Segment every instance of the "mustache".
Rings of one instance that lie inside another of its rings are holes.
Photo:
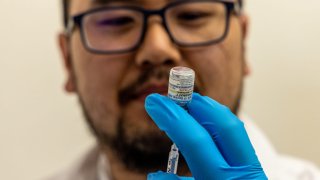
[[[169,81],[169,76],[170,68],[166,67],[152,67],[144,70],[142,72],[137,79],[137,80],[130,84],[126,87],[119,91],[119,97],[118,97],[120,105],[125,105],[132,100],[138,98],[139,94],[138,93],[138,89],[142,86],[147,83],[152,79],[160,80],[163,81],[164,79],[167,85]],[[195,84],[194,88],[194,92],[199,92],[199,87]]]
[[[152,77],[153,78],[159,80],[164,80],[168,82],[169,78],[169,73],[170,69],[165,67],[153,67],[143,70],[142,72],[137,79],[137,80],[130,84],[119,92],[119,102],[122,106],[123,105],[127,104],[130,100],[138,98],[138,89],[142,86],[150,81]]]

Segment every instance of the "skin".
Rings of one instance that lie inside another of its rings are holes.
[[[247,18],[244,14],[237,16],[231,15],[229,35],[221,42],[213,45],[194,48],[180,48],[172,42],[161,24],[161,18],[154,16],[149,18],[148,29],[143,42],[137,50],[132,52],[123,54],[103,55],[94,54],[86,50],[83,45],[78,27],[68,39],[62,32],[59,36],[59,43],[67,75],[65,86],[66,91],[78,95],[89,122],[97,134],[102,134],[108,139],[116,139],[119,135],[119,122],[123,131],[123,140],[127,144],[134,144],[144,151],[164,151],[168,153],[170,141],[156,126],[146,113],[144,107],[144,99],[147,94],[139,94],[138,98],[129,100],[125,103],[120,103],[119,93],[136,82],[145,71],[152,68],[152,73],[148,74],[147,84],[163,87],[167,86],[167,76],[159,76],[164,72],[168,72],[173,66],[186,66],[192,68],[196,73],[196,83],[199,93],[210,97],[234,110],[241,96],[243,79],[250,72],[245,59],[245,40],[247,29]],[[107,155],[112,165],[111,170],[115,179],[145,179],[146,172],[160,168],[154,165],[154,169],[144,169],[136,170],[128,167],[117,155],[115,148],[107,142],[100,140],[98,136],[101,151]],[[89,0],[71,0],[70,15],[75,15],[94,8],[98,5],[91,4]],[[138,4],[144,8],[157,9],[167,4],[171,0],[158,0],[156,4],[151,0],[143,0]],[[155,138],[158,143],[151,147],[148,143],[140,140],[145,137]],[[165,94],[165,90],[153,89],[157,93]],[[146,85],[144,84],[134,90],[143,89]],[[185,170],[182,174],[189,174]],[[122,4],[117,2],[113,4]]]

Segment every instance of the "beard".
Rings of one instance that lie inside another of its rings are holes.
[[[167,164],[168,156],[172,142],[165,134],[157,128],[155,124],[150,124],[150,126],[147,130],[135,131],[139,133],[129,132],[132,127],[133,126],[127,123],[127,112],[121,112],[115,121],[116,123],[116,133],[112,135],[106,131],[106,127],[101,127],[95,124],[96,120],[92,115],[83,98],[79,92],[79,101],[82,108],[85,119],[90,128],[91,131],[101,145],[110,147],[117,154],[119,158],[128,169],[138,172],[151,172],[159,170],[165,170]],[[150,68],[142,73],[136,81],[120,91],[118,97],[120,108],[125,109],[130,109],[130,102],[135,99],[137,99],[136,89],[141,86],[152,78],[160,79],[165,79],[168,83],[169,75],[169,68],[159,68]],[[239,108],[242,91],[242,83],[238,94],[238,98],[236,98],[230,110],[235,114],[237,114]],[[188,170],[187,164],[182,156],[180,156],[178,174],[186,174]],[[106,121],[110,119],[106,113],[100,113],[105,114],[99,117],[99,121]],[[199,88],[195,84],[194,91],[199,93]],[[147,116],[144,118],[149,118],[151,123],[153,121]],[[99,108],[101,112],[103,108]]]
[[[169,149],[172,143],[166,136],[165,133],[158,130],[158,132],[146,133],[131,135],[127,132],[128,127],[125,124],[125,118],[123,114],[120,115],[116,121],[116,134],[112,135],[104,130],[103,128],[94,125],[94,121],[89,114],[89,113],[80,97],[79,99],[83,112],[86,121],[90,128],[91,133],[95,136],[98,141],[98,143],[104,146],[110,147],[128,169],[133,170],[137,172],[150,172],[158,170],[162,168],[166,167],[167,160]]]

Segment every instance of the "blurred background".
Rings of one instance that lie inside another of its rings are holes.
[[[32,180],[42,178],[58,171],[67,166],[92,145],[94,141],[87,129],[75,96],[64,93],[63,84],[65,76],[60,55],[58,51],[56,37],[61,28],[60,0],[31,0],[27,1],[15,0],[0,0],[0,143],[0,179],[15,180]],[[317,139],[320,137],[320,115],[319,111],[320,103],[320,20],[320,0],[301,1],[295,0],[247,0],[246,9],[251,18],[247,52],[247,56],[252,69],[252,74],[246,81],[246,86],[242,109],[253,118],[269,137],[279,152],[288,154],[311,160],[319,166],[320,162],[320,145]]]

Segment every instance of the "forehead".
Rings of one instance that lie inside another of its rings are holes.
[[[69,0],[70,2],[70,7],[69,11],[71,16],[79,13],[87,11],[91,9],[92,9],[106,5],[133,5],[143,7],[147,9],[158,9],[170,3],[180,1],[190,1],[188,0]],[[235,2],[240,0],[216,0],[218,1],[231,2]]]
[[[185,0],[70,0],[70,14],[72,15],[92,9],[98,7],[105,5],[119,5],[123,4],[130,5],[135,5],[140,6],[146,8],[151,8],[149,9],[156,8],[160,8],[164,6],[169,3],[179,1],[187,1]]]

